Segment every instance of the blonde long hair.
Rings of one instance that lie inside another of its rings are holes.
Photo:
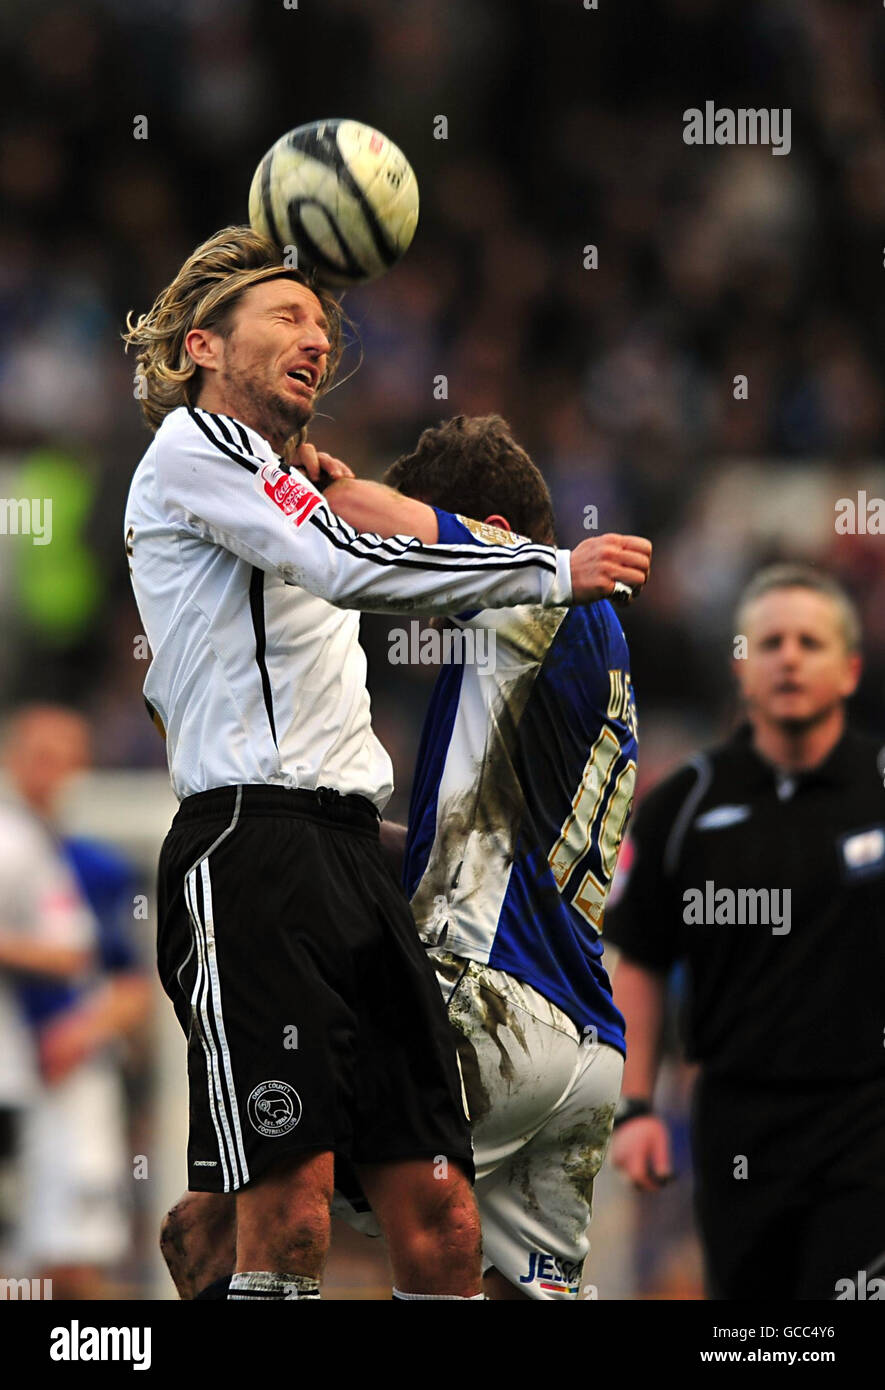
[[[248,287],[265,280],[287,277],[306,285],[319,299],[329,324],[328,335],[331,347],[318,395],[330,388],[341,357],[343,313],[337,299],[310,282],[305,274],[285,264],[281,248],[247,226],[230,226],[214,234],[190,255],[169,285],[158,295],[149,311],[134,320],[131,311],[126,318],[125,349],[136,348],[136,377],[141,411],[150,429],[155,432],[167,414],[181,405],[194,405],[199,387],[199,369],[185,348],[185,338],[193,328],[203,328],[226,334],[229,330],[231,313]]]

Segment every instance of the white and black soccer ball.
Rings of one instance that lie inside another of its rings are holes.
[[[339,287],[366,283],[387,271],[401,258],[413,238],[418,216],[419,197],[416,177],[404,154],[382,133],[364,124],[349,119],[328,119],[297,127],[280,138],[263,157],[253,177],[249,198],[249,217],[252,228],[282,247],[296,247],[299,268],[313,271],[322,284]]]

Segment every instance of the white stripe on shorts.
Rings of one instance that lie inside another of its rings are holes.
[[[232,821],[187,873],[185,880],[185,897],[193,924],[197,963],[191,1005],[198,1006],[202,1022],[201,1039],[206,1057],[210,1111],[217,1137],[225,1190],[237,1189],[250,1180],[245,1154],[229,1050],[224,1027],[215,941],[211,883],[208,860],[213,851],[237,826],[241,807],[242,791],[238,786]],[[205,921],[201,920],[198,908],[197,872],[200,868]],[[217,1047],[209,1018],[209,1001],[219,1042]]]
[[[206,1059],[210,1111],[216,1132],[222,1169],[225,1193],[232,1189],[228,1161],[229,1156],[225,1141],[230,1142],[230,1132],[222,1094],[220,1088],[217,1053],[213,1035],[210,1026],[206,1001],[208,990],[208,975],[206,969],[206,949],[196,904],[196,873],[193,869],[186,878],[185,894],[194,929],[196,948],[196,971],[191,1001],[192,1010],[196,1006],[199,1011],[199,1033]]]
[[[243,1143],[241,1126],[230,1055],[223,1019],[215,940],[212,895],[208,855],[202,862],[204,925],[207,942],[207,959],[212,990],[213,1006],[227,1085],[233,1127],[240,1164],[241,1184],[249,1181],[249,1172]]]

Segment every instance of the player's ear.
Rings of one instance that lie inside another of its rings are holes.
[[[491,525],[506,531],[510,531],[513,529],[507,519],[501,515],[497,514],[493,514],[485,518],[485,524]]]
[[[211,330],[195,328],[189,331],[185,339],[185,349],[197,366],[211,370],[217,370],[220,364],[223,353],[223,346],[224,340],[221,335]]]

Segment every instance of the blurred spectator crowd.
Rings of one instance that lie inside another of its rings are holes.
[[[646,0],[588,10],[577,0],[340,0],[292,9],[276,0],[9,0],[0,8],[0,77],[8,108],[0,150],[0,498],[53,498],[53,543],[0,535],[0,714],[31,699],[77,706],[90,718],[98,767],[162,768],[165,753],[140,699],[145,668],[123,551],[121,519],[129,478],[147,442],[120,336],[127,310],[144,311],[195,245],[222,225],[245,221],[250,174],[262,153],[286,128],[327,115],[348,115],[379,126],[405,150],[417,172],[423,202],[416,242],[394,274],[344,299],[359,335],[346,354],[343,382],[323,403],[311,437],[363,474],[377,477],[426,425],[452,413],[502,413],[548,477],[562,544],[576,545],[595,506],[599,531],[643,532],[655,541],[653,578],[640,604],[625,614],[642,730],[641,787],[724,726],[734,713],[728,672],[735,594],[756,566],[777,558],[808,558],[839,574],[861,604],[868,668],[854,707],[857,723],[880,732],[885,662],[885,569],[881,536],[837,534],[834,505],[841,496],[885,497],[883,230],[885,223],[885,44],[876,7],[853,0]],[[399,784],[390,812],[404,819],[418,732],[434,671],[388,663],[388,620],[363,620],[377,731],[393,755]],[[683,144],[683,111],[712,99],[720,107],[790,107],[792,151]],[[147,118],[147,139],[135,139],[136,117]]]

